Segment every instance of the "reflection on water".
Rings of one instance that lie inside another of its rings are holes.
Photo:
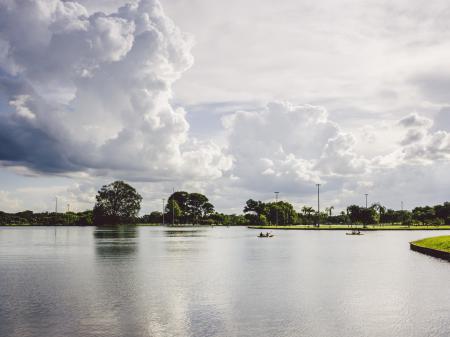
[[[136,226],[130,226],[123,225],[119,226],[114,226],[108,227],[104,226],[95,228],[94,233],[96,253],[100,257],[111,258],[118,257],[125,257],[136,253],[137,247],[138,230]]]
[[[206,229],[202,229],[196,228],[197,229],[189,228],[170,228],[172,229],[165,230],[164,233],[167,237],[205,237],[207,234]]]
[[[94,237],[97,239],[133,239],[137,238],[138,234],[138,230],[136,226],[118,225],[120,226],[106,226],[96,227],[94,231]]]
[[[204,227],[171,227],[170,229],[166,229],[162,232],[167,239],[165,243],[165,250],[173,256],[175,257],[182,258],[191,256],[193,253],[197,254],[199,250],[204,249],[205,246],[203,238],[207,238],[208,234],[211,229]]]
[[[0,228],[0,337],[36,336],[57,337],[63,336],[84,337],[98,336],[127,337],[193,337],[214,336],[221,337],[324,336],[345,337],[349,336],[450,337],[450,293],[445,287],[450,277],[450,263],[410,251],[407,242],[423,237],[438,235],[434,232],[371,232],[361,237],[350,237],[341,232],[318,232],[276,231],[274,239],[264,240],[256,238],[257,232],[244,228],[183,228],[118,226],[91,228],[59,228],[55,239],[54,227],[24,228]]]

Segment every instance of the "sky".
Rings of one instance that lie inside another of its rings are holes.
[[[144,197],[141,214],[159,209],[173,189],[204,193],[220,212],[240,213],[247,199],[274,200],[274,192],[297,207],[316,205],[316,184],[321,184],[321,205],[339,210],[350,204],[364,205],[366,192],[370,203],[379,202],[390,208],[399,209],[402,201],[407,210],[419,205],[435,205],[449,200],[450,172],[450,4],[446,1],[314,0],[245,0],[142,0],[138,1],[106,0],[0,0],[0,211],[52,211],[57,197],[60,210],[84,210],[93,207],[96,192],[101,186],[117,179],[128,181]]]

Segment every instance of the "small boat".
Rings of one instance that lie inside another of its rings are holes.
[[[260,238],[269,238],[275,236],[271,233],[265,233],[265,234],[261,232],[257,237]]]
[[[352,232],[347,232],[346,235],[365,235],[362,233],[358,230],[352,230]]]

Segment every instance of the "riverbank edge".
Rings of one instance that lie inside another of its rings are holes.
[[[450,230],[450,226],[430,227],[426,226],[422,226],[399,228],[384,227],[374,228],[350,227],[324,227],[326,226],[320,227],[306,227],[284,226],[249,226],[246,228],[253,229],[278,230],[322,230],[337,231],[341,231],[345,230],[347,231],[355,229],[362,231],[408,231],[431,230]]]
[[[446,260],[450,262],[450,252],[448,252],[436,249],[420,246],[416,244],[414,243],[416,242],[410,242],[410,249],[417,252],[434,257],[439,258]]]
[[[0,228],[3,227],[105,227],[124,226],[147,227],[154,227],[177,228],[199,228],[222,227],[248,227],[245,225],[176,225],[174,226],[170,225],[154,224],[139,223],[135,224],[127,224],[105,225],[93,225],[95,224],[87,225],[75,225],[59,224],[55,225],[43,224],[0,224]]]

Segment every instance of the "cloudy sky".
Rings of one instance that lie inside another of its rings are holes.
[[[297,206],[316,204],[315,183],[322,183],[322,205],[340,209],[351,203],[364,204],[364,193],[369,193],[369,202],[379,202],[391,208],[399,208],[402,200],[406,208],[449,201],[450,174],[450,4],[446,1],[314,0],[245,0],[143,0],[139,1],[103,0],[0,0],[0,209],[6,211],[29,209],[40,211],[53,210],[55,197],[76,211],[92,207],[96,191],[104,184],[119,178],[128,181],[144,196],[143,213],[161,208],[161,198],[168,196],[173,189],[204,192],[221,212],[240,212],[247,198],[271,200],[275,191]]]

